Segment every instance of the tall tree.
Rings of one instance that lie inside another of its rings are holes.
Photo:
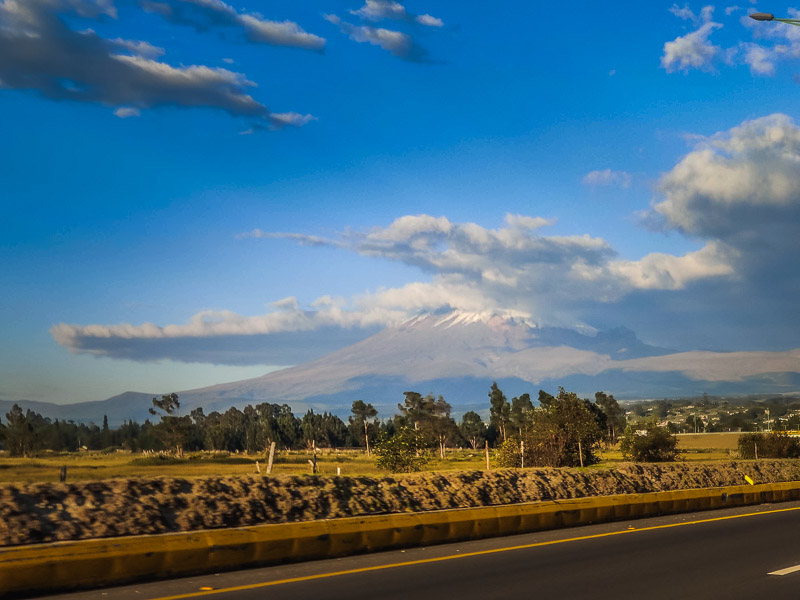
[[[404,392],[405,398],[404,404],[398,404],[401,414],[401,422],[408,427],[412,427],[423,434],[423,439],[430,443],[437,443],[440,455],[443,459],[447,442],[457,430],[457,426],[450,416],[451,407],[440,394],[436,399],[431,393],[423,397],[418,392]]]
[[[482,446],[486,438],[486,425],[481,418],[479,414],[473,411],[469,411],[462,416],[462,421],[459,427],[462,435],[467,441],[472,449],[477,449]]]
[[[625,412],[620,406],[618,402],[613,395],[609,395],[602,391],[595,392],[595,404],[602,410],[606,417],[606,438],[607,442],[612,444],[616,443],[618,436],[625,430]]]
[[[524,393],[519,397],[512,398],[510,409],[509,420],[510,424],[516,429],[520,438],[522,438],[525,428],[530,424],[533,414],[533,404],[528,393]]]
[[[505,395],[498,386],[497,382],[493,382],[488,395],[490,399],[490,415],[491,423],[495,425],[501,436],[502,440],[505,440],[507,436],[506,428],[510,417],[510,406]]]
[[[369,442],[370,434],[370,426],[374,424],[374,420],[378,413],[372,404],[366,403],[361,400],[355,400],[352,404],[351,409],[352,415],[349,420],[353,427],[363,427],[365,444],[367,456],[370,457],[370,446]]]
[[[567,466],[583,466],[596,460],[592,451],[603,435],[595,415],[590,407],[592,403],[581,399],[575,394],[560,388],[557,397],[551,397],[539,408],[535,411],[532,423],[526,436],[526,457],[530,456],[533,465],[556,467]]]
[[[35,445],[35,436],[33,427],[27,415],[22,410],[15,402],[10,412],[6,413],[6,448],[11,456],[28,456],[33,452]]]
[[[180,407],[179,396],[175,393],[162,395],[160,400],[155,397],[152,400],[153,406],[148,409],[151,415],[160,416],[161,421],[160,425],[163,439],[165,446],[170,447],[174,447],[178,456],[182,456],[187,423],[186,419],[178,417],[177,413]]]

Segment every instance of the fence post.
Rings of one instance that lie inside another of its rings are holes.
[[[274,441],[270,443],[270,448],[267,468],[266,471],[267,474],[271,474],[273,466],[274,457],[276,445]]]

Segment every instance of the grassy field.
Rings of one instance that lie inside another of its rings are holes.
[[[33,458],[13,458],[0,455],[0,483],[58,482],[60,467],[67,466],[67,482],[119,478],[168,476],[177,477],[245,476],[258,474],[256,462],[264,473],[266,466],[265,455],[225,454],[197,454],[181,459],[117,452],[108,454],[82,452],[69,454],[43,454]],[[736,458],[737,433],[716,434],[685,434],[677,436],[682,460],[703,462]],[[345,476],[379,476],[387,473],[376,468],[374,457],[369,458],[360,450],[319,450],[317,456],[318,473],[335,476],[338,467]],[[477,470],[486,468],[484,452],[467,450],[451,450],[445,460],[434,459],[427,465],[429,471]],[[305,451],[277,451],[273,469],[274,474],[307,474],[311,472],[309,462],[313,453]],[[599,451],[601,462],[594,467],[608,467],[623,460],[618,449],[610,448]],[[496,466],[492,458],[492,468]]]
[[[265,455],[223,454],[193,455],[182,459],[117,452],[109,454],[83,452],[66,454],[43,454],[34,458],[0,457],[0,483],[58,482],[60,467],[67,466],[67,482],[118,478],[168,476],[177,477],[245,476],[265,473],[267,461]],[[368,458],[362,450],[320,450],[317,454],[317,472],[326,475],[336,475],[338,468],[342,475],[357,476],[375,476],[388,474],[375,467],[375,457]],[[485,467],[484,454],[454,449],[445,460],[431,460],[427,470],[437,471],[450,470],[473,470]],[[286,475],[311,474],[310,460],[314,454],[304,451],[277,451],[272,473]]]

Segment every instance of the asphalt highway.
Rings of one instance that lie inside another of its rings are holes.
[[[258,569],[56,596],[50,600],[178,600],[200,598],[211,600],[280,600],[289,599],[352,600],[362,598],[459,600],[500,598],[685,599],[800,599],[800,503],[782,503],[623,522],[501,538]]]

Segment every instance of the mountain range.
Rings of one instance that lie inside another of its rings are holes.
[[[393,415],[406,390],[443,395],[457,414],[470,410],[488,411],[488,389],[495,380],[510,398],[528,391],[534,399],[540,388],[554,393],[559,385],[589,398],[600,389],[624,399],[694,396],[702,393],[735,395],[793,392],[800,389],[800,349],[778,352],[678,352],[645,344],[631,331],[623,327],[591,334],[563,328],[539,327],[523,319],[487,313],[424,314],[309,362],[250,379],[179,392],[182,413],[201,406],[206,413],[263,402],[288,403],[298,416],[310,408],[346,416],[354,399],[373,403],[382,418]],[[126,392],[106,400],[66,405],[21,401],[17,404],[52,418],[101,423],[105,414],[113,427],[126,420],[144,421],[153,396],[174,391],[162,390],[157,393]],[[7,412],[13,402],[0,401],[0,411]]]

